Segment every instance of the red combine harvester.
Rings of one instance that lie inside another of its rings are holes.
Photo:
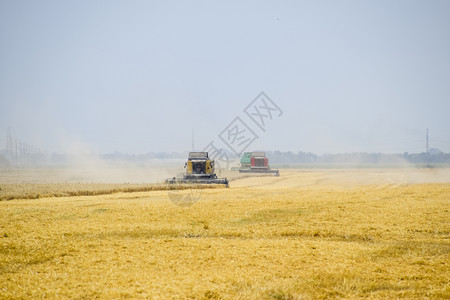
[[[272,174],[275,176],[279,176],[279,169],[271,169],[268,163],[268,158],[266,157],[264,152],[245,152],[243,156],[240,161],[241,165],[239,172],[242,173],[263,173]]]

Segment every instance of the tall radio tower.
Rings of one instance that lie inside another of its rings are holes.
[[[426,130],[426,153],[429,153],[429,142],[428,127]]]

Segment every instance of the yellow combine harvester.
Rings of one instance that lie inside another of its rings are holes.
[[[173,184],[177,183],[190,184],[192,183],[197,184],[223,184],[229,187],[229,181],[225,178],[218,178],[215,173],[214,166],[214,160],[211,160],[208,156],[208,152],[190,152],[189,155],[188,160],[185,164],[186,171],[184,177],[180,178],[175,177],[166,179],[166,183]]]

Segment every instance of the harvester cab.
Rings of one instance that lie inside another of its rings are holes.
[[[185,164],[186,172],[186,177],[211,177],[212,174],[215,174],[214,169],[214,160],[210,160],[208,156],[208,152],[190,152],[189,155],[188,160]]]
[[[188,158],[187,162],[185,164],[185,173],[184,177],[180,178],[175,177],[166,179],[166,183],[174,184],[174,183],[197,184],[225,184],[228,188],[229,184],[227,178],[218,178],[215,173],[214,164],[214,160],[210,159],[207,152],[190,152]]]

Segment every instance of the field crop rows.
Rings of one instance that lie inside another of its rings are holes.
[[[202,190],[200,201],[189,207],[175,206],[170,200],[167,191],[158,191],[22,200],[0,201],[0,299],[38,298],[104,298],[279,299],[374,298],[441,299],[450,297],[450,185],[445,178],[419,172],[414,175],[392,170],[329,171],[325,170],[305,171],[285,170],[280,177],[264,177],[244,178],[232,182],[231,188]],[[189,190],[178,192],[188,194]]]

